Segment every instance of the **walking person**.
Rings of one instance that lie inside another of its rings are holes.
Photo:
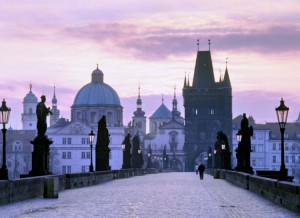
[[[204,175],[205,167],[202,162],[201,164],[200,162],[200,165],[198,167],[199,174],[200,176],[200,180],[203,180]]]

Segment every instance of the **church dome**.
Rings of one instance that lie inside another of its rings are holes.
[[[73,106],[89,106],[108,105],[115,105],[120,106],[120,100],[118,95],[114,89],[110,86],[104,83],[103,80],[103,71],[99,70],[97,65],[97,69],[95,69],[92,73],[92,78],[91,83],[89,83],[82,87],[78,92],[76,96],[74,101]]]
[[[30,90],[28,94],[24,97],[23,102],[24,103],[37,103],[38,101],[37,97],[33,94],[32,90],[32,86],[30,83]]]

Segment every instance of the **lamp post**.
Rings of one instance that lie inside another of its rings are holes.
[[[120,146],[122,147],[123,155],[123,160],[122,169],[125,169],[125,147],[126,145],[124,143]]]
[[[275,109],[276,111],[278,121],[280,129],[281,135],[281,158],[280,175],[280,179],[284,179],[283,180],[287,179],[288,171],[285,167],[284,158],[284,135],[285,127],[287,120],[289,108],[284,105],[284,103],[283,99],[281,99],[280,104],[280,106]]]
[[[90,161],[89,172],[93,172],[94,171],[93,166],[92,152],[92,148],[95,135],[93,132],[93,130],[91,130],[91,132],[87,135],[89,136],[90,148]]]
[[[3,124],[2,135],[3,133],[3,142],[2,159],[2,167],[0,170],[0,180],[8,180],[8,171],[6,163],[6,131],[5,125],[8,123],[11,109],[6,106],[6,102],[3,98],[2,105],[0,108],[0,123]]]
[[[238,143],[238,145],[236,149],[235,148],[236,154],[237,164],[235,168],[235,169],[239,171],[240,170],[242,169],[242,158],[243,160],[242,155],[242,153],[240,143],[242,139],[242,134],[240,130],[239,130],[237,134],[236,135],[236,139]]]
[[[225,150],[226,146],[223,140],[221,143],[221,168],[223,169],[227,168],[224,166],[226,166],[225,159]]]

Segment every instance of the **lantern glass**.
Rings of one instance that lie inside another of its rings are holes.
[[[275,109],[276,111],[278,122],[281,129],[284,129],[286,124],[289,110],[289,108],[285,106],[283,99],[281,99],[280,104],[280,106]]]
[[[221,146],[222,150],[225,150],[225,146],[226,147],[224,143],[222,143]]]
[[[2,106],[0,108],[0,123],[3,124],[7,124],[9,120],[10,114],[11,109],[6,106],[6,102],[5,99],[3,99],[2,104]]]
[[[92,144],[94,140],[95,134],[94,135],[93,130],[91,130],[90,134],[87,136],[89,136],[89,140],[90,144]]]
[[[236,137],[237,141],[240,142],[241,142],[242,138],[242,134],[238,133],[237,132]]]

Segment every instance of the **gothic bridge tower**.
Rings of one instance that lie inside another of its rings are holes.
[[[217,132],[221,130],[227,135],[229,143],[230,145],[232,141],[232,90],[226,62],[226,67],[223,79],[220,75],[220,80],[216,82],[214,77],[214,73],[210,49],[207,51],[200,51],[198,49],[194,73],[192,85],[189,84],[189,78],[184,80],[183,94],[185,113],[185,141],[184,148],[186,155],[186,171],[190,171],[194,170],[195,160],[200,153],[207,152],[209,147],[213,148],[216,140]]]

